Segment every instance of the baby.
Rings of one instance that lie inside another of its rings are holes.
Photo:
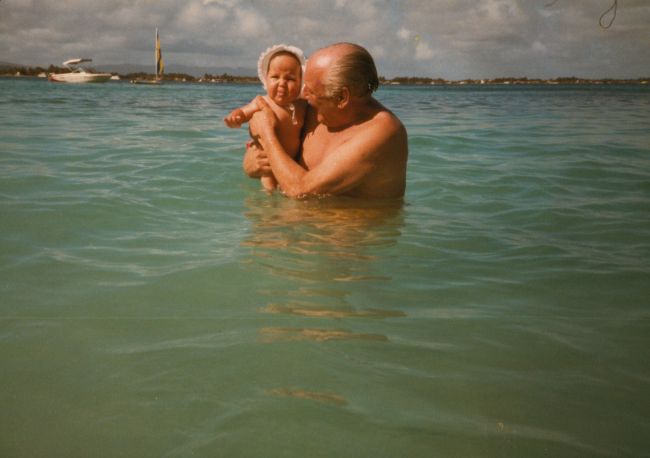
[[[300,150],[300,136],[304,121],[306,110],[306,101],[300,98],[305,62],[304,53],[297,47],[280,44],[269,48],[260,55],[258,62],[258,75],[263,84],[266,91],[265,99],[278,119],[278,138],[286,153],[295,158]],[[249,121],[255,112],[259,110],[254,100],[244,106],[234,110],[223,120],[229,128],[238,128],[245,122]],[[269,191],[276,189],[277,182],[273,174],[261,176],[261,181],[264,188]]]

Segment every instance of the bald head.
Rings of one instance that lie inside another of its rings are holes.
[[[364,47],[350,43],[337,43],[318,50],[309,58],[308,65],[321,70],[325,70],[324,83],[328,97],[336,97],[340,95],[343,88],[347,87],[351,95],[358,97],[369,97],[378,87],[379,83],[376,68],[372,57]]]

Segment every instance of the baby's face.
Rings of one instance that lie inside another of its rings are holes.
[[[266,78],[267,95],[277,104],[283,106],[287,105],[295,101],[300,96],[302,71],[299,61],[295,57],[290,54],[278,54],[273,57],[270,62]]]

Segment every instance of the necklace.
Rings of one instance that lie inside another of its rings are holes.
[[[296,112],[295,105],[292,103],[288,105],[288,108],[291,112],[291,120],[293,125],[297,125]]]

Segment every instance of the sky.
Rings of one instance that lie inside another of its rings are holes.
[[[612,5],[613,0],[264,0],[0,0],[0,61],[32,66],[58,65],[69,58],[92,57],[94,65],[123,64],[148,64],[152,62],[155,27],[159,28],[167,72],[173,71],[174,65],[256,68],[258,55],[272,44],[285,43],[301,47],[307,56],[319,48],[338,41],[354,42],[366,47],[375,58],[379,74],[386,77],[411,76],[452,79],[503,77],[507,76],[549,78],[568,76],[588,78],[637,78],[650,76],[650,0],[620,0],[612,26],[606,30],[599,26],[599,17]],[[611,11],[604,22],[613,17]]]

